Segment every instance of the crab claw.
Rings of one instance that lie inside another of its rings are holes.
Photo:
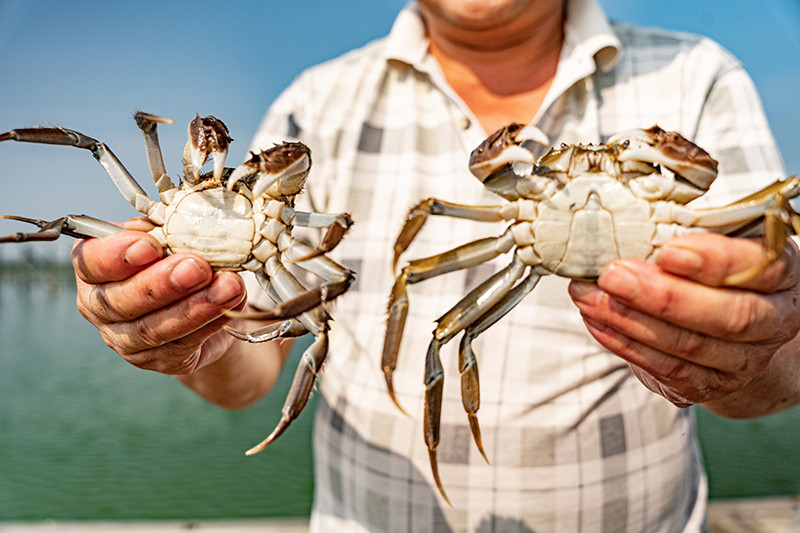
[[[621,161],[642,161],[662,165],[700,189],[707,190],[716,177],[718,164],[705,150],[675,132],[668,132],[655,125],[648,129],[635,129],[620,133],[610,138],[608,144],[622,144],[627,143],[627,149],[621,152],[617,158]]]
[[[227,180],[227,188],[231,191],[237,182],[244,180],[251,188],[254,196],[259,196],[266,191],[272,196],[299,194],[306,181],[311,164],[310,151],[304,144],[297,142],[276,145],[257,154],[251,152],[251,158],[236,168]]]
[[[546,135],[540,130],[532,125],[525,126],[514,123],[497,130],[478,146],[470,155],[469,168],[473,175],[483,182],[490,176],[502,169],[516,163],[535,164],[536,159],[532,152],[521,145],[529,140],[549,147],[549,141]]]
[[[197,183],[199,179],[200,168],[204,165],[210,153],[213,158],[213,179],[220,179],[223,173],[229,145],[233,140],[229,135],[228,129],[223,122],[212,116],[200,118],[199,114],[189,123],[189,140],[186,145],[184,153],[184,168],[187,179],[193,183]]]

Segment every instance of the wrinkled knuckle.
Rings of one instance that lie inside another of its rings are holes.
[[[735,338],[747,337],[758,322],[758,316],[756,307],[753,300],[747,292],[740,292],[735,296],[729,313],[723,327],[724,331]]]
[[[134,323],[134,330],[133,334],[138,341],[138,343],[147,348],[155,348],[163,345],[168,341],[146,320],[136,320]]]
[[[685,329],[680,329],[676,335],[672,339],[669,346],[669,353],[678,357],[692,359],[696,358],[703,352],[708,340],[708,337],[698,332]]]
[[[164,374],[173,375],[184,375],[192,373],[198,369],[200,358],[200,348],[188,349],[180,343],[176,341],[163,345],[158,351],[149,351],[150,356],[142,368]]]
[[[671,383],[688,383],[691,379],[691,372],[688,362],[678,359],[673,359],[672,362],[664,366],[660,371],[663,381]]]
[[[125,335],[120,335],[116,328],[101,324],[97,328],[100,335],[105,344],[129,363],[139,367],[137,351],[127,343]]]
[[[90,274],[89,269],[83,254],[83,248],[86,241],[78,240],[73,246],[71,250],[71,256],[70,254],[71,261],[76,277],[79,281],[86,282],[90,279]]]
[[[675,292],[668,288],[662,292],[663,293],[660,300],[657,304],[656,314],[660,316],[673,316],[681,304]]]
[[[199,369],[202,358],[202,344],[188,338],[187,336],[169,343],[175,354],[180,356],[175,358],[172,369],[171,374],[191,374]]]
[[[147,350],[145,351],[126,353],[120,353],[121,356],[130,364],[138,368],[143,370],[158,371],[158,359],[151,351]]]
[[[94,316],[98,321],[105,322],[116,322],[126,319],[118,310],[109,297],[104,285],[89,285],[87,290],[80,291],[82,308],[88,313]]]
[[[723,397],[729,394],[731,394],[739,390],[747,384],[752,379],[748,376],[746,377],[739,373],[727,373],[718,377],[718,381],[715,385],[715,389],[717,392],[718,396]]]
[[[193,373],[199,369],[199,363],[201,359],[200,354],[201,351],[198,347],[197,349],[175,363],[168,373],[175,375],[187,375]]]

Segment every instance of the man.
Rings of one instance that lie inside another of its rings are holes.
[[[665,245],[656,265],[622,260],[608,267],[595,285],[548,276],[517,308],[474,342],[481,366],[481,424],[490,466],[472,445],[455,378],[446,381],[439,460],[442,479],[454,507],[445,506],[432,484],[421,428],[423,363],[433,321],[504,260],[410,287],[411,310],[394,382],[399,401],[414,416],[404,417],[389,400],[379,370],[386,300],[393,281],[390,246],[408,207],[429,196],[474,205],[499,203],[465,170],[469,152],[492,131],[509,122],[536,123],[554,142],[601,142],[618,131],[655,124],[683,133],[720,160],[721,174],[705,200],[719,206],[782,176],[780,161],[751,82],[738,63],[708,40],[609,24],[594,0],[421,0],[401,13],[388,37],[305,73],[274,103],[253,143],[258,148],[293,137],[309,144],[315,161],[306,194],[322,212],[351,211],[356,224],[334,254],[358,275],[356,284],[335,304],[330,353],[322,384],[314,441],[316,457],[313,531],[699,531],[705,514],[705,482],[695,440],[691,411],[674,407],[698,404],[725,416],[744,417],[770,413],[800,401],[796,338],[799,329],[797,248],[790,242],[778,262],[739,288],[723,287],[722,280],[761,262],[760,242],[697,234]],[[243,344],[220,331],[222,310],[245,307],[245,284],[237,274],[212,271],[200,258],[182,256],[161,257],[160,247],[147,235],[128,232],[76,245],[74,260],[79,286],[78,306],[111,347],[136,366],[176,375],[204,398],[227,407],[245,407],[269,391],[285,360],[289,343]],[[433,217],[406,255],[419,258],[503,230],[496,225]],[[442,350],[447,377],[458,374],[453,345]],[[256,288],[246,301],[256,307],[271,305]]]

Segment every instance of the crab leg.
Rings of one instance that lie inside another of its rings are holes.
[[[293,224],[298,226],[305,227],[328,228],[315,251],[307,257],[296,260],[303,261],[326,253],[334,249],[341,241],[346,233],[352,225],[353,221],[349,214],[345,213],[339,214],[322,214],[316,213],[296,212],[293,220]]]
[[[394,245],[394,255],[392,266],[394,273],[399,258],[422,228],[430,215],[437,215],[481,221],[496,222],[505,220],[501,214],[502,206],[472,206],[452,203],[434,198],[428,198],[410,209],[403,227],[398,235]]]
[[[261,451],[279,437],[297,417],[306,405],[318,376],[322,369],[328,350],[328,337],[327,314],[318,307],[299,316],[298,321],[310,332],[315,336],[315,340],[302,355],[282,410],[282,416],[274,430],[260,443],[247,451],[245,455],[252,455]],[[289,300],[306,290],[304,286],[275,258],[265,264],[265,272],[280,299]]]
[[[460,342],[459,353],[459,366],[461,377],[462,402],[468,417],[473,438],[484,459],[488,461],[482,445],[481,434],[477,416],[480,404],[480,396],[477,360],[471,345],[474,339],[497,322],[519,303],[537,284],[541,276],[532,271],[528,276],[506,293],[500,301],[466,328]]]
[[[27,128],[14,130],[0,134],[0,141],[13,140],[20,142],[37,143],[72,146],[89,150],[103,167],[125,199],[139,212],[145,214],[157,224],[164,224],[164,208],[163,204],[151,200],[123,165],[105,144],[83,134],[75,131],[62,128]]]
[[[11,215],[0,215],[0,218],[14,220],[33,224],[41,228],[39,232],[29,233],[19,232],[6,237],[0,237],[0,242],[54,241],[62,234],[77,238],[103,237],[123,230],[123,228],[105,221],[84,215],[68,215],[52,221],[47,221]]]
[[[759,265],[728,277],[724,282],[733,285],[739,284],[750,279],[765,269],[779,258],[785,245],[788,228],[791,227],[794,234],[800,234],[800,216],[788,201],[800,195],[800,180],[795,176],[776,182],[744,198],[722,207],[691,210],[684,210],[696,218],[689,220],[678,220],[689,225],[721,233],[741,236],[752,234],[762,235],[764,258]],[[679,212],[678,218],[684,214]]]
[[[158,189],[163,202],[168,204],[177,188],[167,175],[157,131],[157,124],[175,124],[170,119],[138,111],[134,116],[137,125],[143,133],[148,163],[154,181]]]
[[[790,216],[797,219],[798,215],[787,202],[800,195],[800,178],[792,177],[774,183],[744,198],[722,207],[700,208],[694,210],[684,209],[688,213],[694,214],[694,218],[686,220],[679,218],[679,222],[683,224],[724,233],[732,232],[763,216],[771,207],[778,206]]]
[[[281,338],[292,338],[301,336],[308,332],[308,331],[299,320],[293,318],[284,321],[274,322],[262,327],[249,332],[244,332],[225,325],[223,327],[226,331],[237,339],[246,341],[252,343],[258,343],[265,342]]]
[[[308,330],[298,318],[291,318],[286,320],[274,322],[250,332],[241,331],[223,324],[223,329],[236,338],[242,340],[253,343],[265,342],[279,338],[291,338],[298,337],[308,332]],[[275,290],[267,275],[263,270],[255,272],[256,278],[260,285],[276,303],[281,303],[282,300]]]
[[[764,255],[761,263],[743,271],[729,276],[722,282],[727,285],[738,285],[751,279],[763,271],[780,258],[788,236],[790,224],[796,235],[800,227],[800,216],[790,208],[789,201],[781,196],[774,206],[770,206],[764,216],[764,229],[762,238]]]
[[[267,320],[291,318],[310,310],[325,302],[332,300],[344,293],[348,289],[354,278],[353,272],[323,255],[313,256],[314,249],[301,241],[297,240],[287,232],[282,232],[278,239],[278,248],[290,263],[295,263],[305,270],[322,278],[325,282],[315,289],[295,291],[284,299],[275,309],[256,312],[225,312],[229,316],[258,320]],[[275,255],[267,260],[267,265],[273,262],[280,262]]]
[[[315,249],[295,238],[288,233],[284,233],[278,240],[278,248],[290,263],[296,264],[303,269],[322,278],[325,282],[319,289],[321,299],[320,303],[334,299],[345,292],[354,279],[353,272],[324,255],[314,256]]]
[[[348,213],[331,214],[297,211],[281,202],[275,201],[272,205],[276,206],[275,212],[268,211],[271,215],[280,220],[287,226],[296,226],[312,228],[328,228],[318,247],[304,257],[292,260],[296,262],[304,261],[331,251],[339,244],[354,222]]]
[[[439,442],[441,410],[444,382],[444,374],[439,354],[440,348],[466,327],[471,325],[499,302],[503,302],[511,289],[524,273],[527,267],[515,254],[511,264],[492,276],[468,294],[449,311],[439,319],[427,352],[425,380],[426,391],[423,428],[431,466],[436,485],[445,500],[449,503],[438,472],[437,449]],[[482,445],[478,440],[479,449],[484,456]],[[471,379],[476,376],[467,376]]]
[[[499,237],[480,239],[440,254],[413,261],[403,268],[396,280],[392,290],[388,307],[387,328],[383,347],[382,368],[390,397],[400,410],[405,412],[397,400],[393,386],[393,374],[396,367],[399,350],[409,306],[406,285],[415,283],[456,270],[467,268],[485,262],[511,250],[515,243],[509,229]]]

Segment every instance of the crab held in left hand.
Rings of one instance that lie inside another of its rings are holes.
[[[406,286],[449,272],[471,267],[513,250],[511,262],[464,297],[437,320],[425,362],[424,434],[435,482],[447,501],[438,472],[436,451],[438,444],[444,377],[439,348],[463,331],[459,349],[462,399],[477,447],[485,458],[477,416],[480,402],[477,363],[470,342],[499,320],[528,294],[543,275],[552,274],[574,279],[595,280],[607,265],[618,259],[654,260],[661,246],[671,238],[693,232],[709,231],[734,236],[762,236],[764,254],[760,265],[725,279],[726,285],[737,285],[759,274],[782,254],[788,233],[800,234],[800,217],[788,201],[800,195],[800,179],[793,177],[778,181],[751,195],[724,207],[693,209],[684,205],[705,193],[717,175],[717,163],[709,154],[677,133],[664,131],[659,126],[617,134],[601,145],[565,145],[551,149],[537,160],[526,146],[531,142],[550,143],[539,129],[514,124],[498,130],[472,152],[468,168],[488,189],[509,202],[494,206],[459,205],[432,198],[422,201],[410,211],[394,246],[394,267],[430,214],[490,222],[509,222],[507,229],[500,236],[480,239],[430,257],[410,261],[397,276],[390,297],[382,366],[391,399],[399,406],[393,388],[393,376],[409,305]]]
[[[248,451],[248,455],[260,451],[277,438],[301,412],[309,397],[327,354],[329,317],[322,305],[347,291],[354,273],[324,255],[336,246],[352,223],[348,214],[326,214],[296,211],[293,203],[306,182],[311,164],[310,150],[302,143],[285,143],[255,154],[234,170],[224,166],[231,138],[223,122],[212,116],[202,118],[198,115],[189,125],[189,137],[183,156],[183,181],[177,188],[167,175],[156,130],[158,123],[171,124],[171,120],[138,111],[134,117],[144,136],[148,161],[161,201],[152,201],[119,160],[104,144],[81,133],[63,128],[39,128],[17,129],[0,135],[0,140],[72,146],[89,150],[104,168],[124,198],[156,227],[150,233],[158,239],[167,254],[189,252],[202,256],[215,270],[252,271],[262,287],[277,304],[271,311],[242,315],[247,318],[275,320],[271,324],[252,332],[242,332],[226,327],[229,333],[242,340],[256,342],[311,333],[316,338],[303,355],[288,393],[278,425],[266,439]],[[42,228],[36,233],[20,233],[0,238],[0,242],[17,242],[55,240],[62,234],[79,238],[102,237],[123,229],[119,226],[87,216],[68,215],[51,222],[7,215],[0,217],[34,224]],[[293,226],[328,228],[319,246],[314,248],[291,235]],[[320,278],[323,283],[309,290],[285,267],[291,263]],[[200,173],[209,156],[213,159],[213,171]]]

